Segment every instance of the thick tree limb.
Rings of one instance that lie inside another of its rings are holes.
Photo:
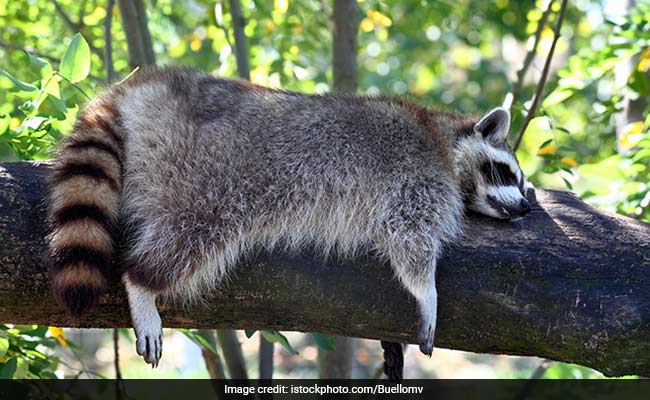
[[[439,266],[439,321],[436,346],[480,352],[532,355],[589,366],[610,375],[633,374],[650,375],[650,225],[594,209],[568,193],[537,190],[532,213],[523,221],[513,224],[495,222],[476,216],[469,217],[465,235],[459,245],[447,250]],[[415,302],[398,284],[388,266],[368,255],[351,261],[339,260],[323,261],[307,252],[294,255],[262,254],[242,265],[237,276],[221,291],[211,293],[206,304],[186,309],[172,305],[160,306],[165,327],[261,329],[311,331],[415,343],[418,323]],[[71,321],[52,296],[46,269],[43,181],[48,166],[29,163],[6,163],[0,165],[0,322],[6,323],[105,328],[130,326],[126,297],[115,276],[109,293],[94,314],[81,321]]]

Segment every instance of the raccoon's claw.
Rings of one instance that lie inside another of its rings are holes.
[[[418,340],[420,351],[424,354],[431,357],[433,349],[434,329],[431,324],[427,323],[422,323],[421,327],[418,334]]]
[[[143,357],[145,362],[149,364],[154,368],[158,366],[162,353],[162,333],[145,333],[136,332],[136,352]]]

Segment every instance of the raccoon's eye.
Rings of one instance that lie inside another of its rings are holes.
[[[481,171],[488,184],[498,186],[515,186],[519,187],[520,183],[515,175],[507,164],[499,162],[484,162],[481,168]]]

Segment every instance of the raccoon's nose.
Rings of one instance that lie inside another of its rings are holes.
[[[523,217],[529,213],[531,209],[530,204],[527,200],[528,199],[523,198],[520,202],[518,211],[516,214]]]

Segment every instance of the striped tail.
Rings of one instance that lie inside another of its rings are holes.
[[[61,145],[49,179],[49,217],[50,233],[48,237],[50,256],[50,273],[55,294],[74,317],[79,317],[96,306],[105,290],[113,255],[113,238],[115,233],[122,182],[123,158],[123,141],[117,125],[118,116],[114,100],[104,97],[91,102],[77,121],[73,132]]]

